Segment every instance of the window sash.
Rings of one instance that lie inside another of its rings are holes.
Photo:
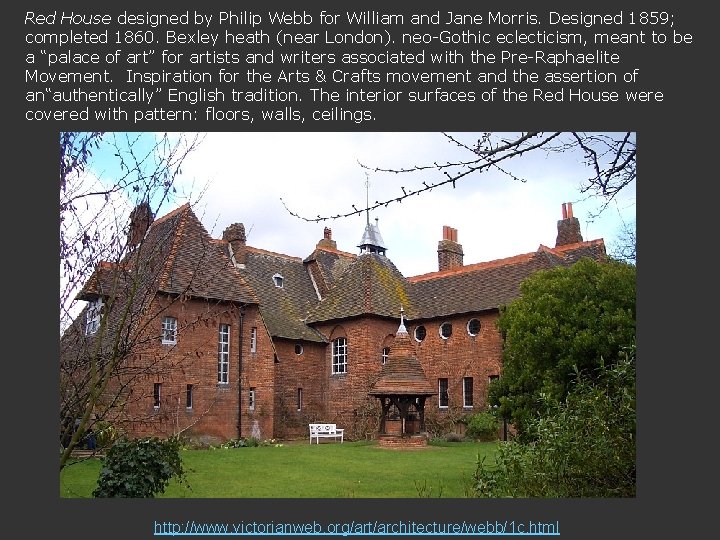
[[[230,328],[228,324],[221,324],[219,328],[218,351],[218,383],[225,384],[229,383],[229,356],[230,334]]]
[[[153,392],[153,405],[156,410],[160,408],[161,398],[161,390],[162,384],[160,383],[154,383]]]
[[[255,353],[257,350],[257,329],[258,328],[255,327],[251,328],[250,339],[250,352]]]
[[[448,378],[439,378],[438,381],[438,390],[439,408],[446,408],[449,406],[448,383]]]
[[[162,325],[162,344],[175,344],[177,340],[177,319],[173,317],[164,317]]]
[[[469,408],[473,407],[473,377],[463,377],[463,401],[464,407]]]
[[[338,338],[333,341],[332,360],[332,373],[334,374],[347,373],[347,342],[346,338]]]

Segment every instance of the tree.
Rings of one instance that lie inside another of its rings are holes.
[[[547,409],[531,421],[538,439],[531,445],[513,441],[502,444],[492,466],[479,461],[474,477],[474,492],[479,497],[634,497],[636,492],[636,446],[635,349],[634,345],[620,352],[620,357],[611,365],[602,364],[591,373],[578,376],[566,398],[560,403],[550,400],[546,401]]]
[[[623,223],[618,236],[612,246],[610,254],[613,258],[633,264],[636,264],[636,232],[635,223]]]
[[[496,170],[515,181],[526,182],[527,179],[512,172],[511,165],[529,154],[542,153],[561,153],[573,155],[586,166],[589,176],[580,184],[580,192],[598,198],[602,201],[599,214],[613,201],[622,190],[634,182],[636,178],[636,141],[634,132],[610,133],[563,132],[530,132],[510,133],[486,132],[466,142],[448,134],[444,134],[447,141],[467,152],[467,158],[451,162],[439,163],[435,161],[404,168],[397,168],[360,163],[361,167],[370,171],[409,175],[422,175],[424,179],[417,187],[403,187],[396,197],[366,205],[371,210],[401,202],[406,198],[426,193],[443,186],[455,187],[456,183],[491,170]],[[292,210],[282,201],[286,209],[292,215],[308,222],[318,222],[365,213],[367,208],[352,206],[353,210],[309,218]]]
[[[595,262],[589,259],[582,259],[572,266],[537,272],[522,283],[520,297],[501,310],[497,325],[505,337],[502,376],[490,385],[489,396],[491,404],[498,405],[500,414],[514,424],[522,441],[533,439],[537,434],[532,432],[533,423],[542,412],[548,400],[559,402],[565,399],[579,376],[592,378],[598,366],[603,364],[612,365],[620,356],[620,352],[634,343],[635,331],[636,296],[635,292],[636,268],[620,261]]]
[[[137,377],[148,375],[148,367],[133,367],[131,360],[149,339],[148,322],[160,316],[162,310],[148,311],[153,299],[146,285],[156,277],[162,246],[145,246],[143,237],[133,237],[133,230],[127,228],[128,221],[149,223],[159,208],[176,196],[176,181],[181,172],[181,164],[202,140],[199,136],[172,135],[83,133],[65,132],[60,134],[60,235],[60,436],[61,448],[60,467],[65,466],[72,451],[89,434],[105,427],[124,405],[130,382]]]

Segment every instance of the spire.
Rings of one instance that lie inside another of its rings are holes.
[[[369,179],[365,181],[366,190],[366,225],[361,242],[358,246],[360,249],[360,254],[367,253],[376,253],[384,256],[387,248],[386,248],[378,227],[378,218],[375,218],[375,225],[371,225],[369,213]]]

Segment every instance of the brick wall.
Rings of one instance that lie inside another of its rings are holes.
[[[246,307],[243,319],[244,332],[242,349],[243,379],[242,393],[238,393],[240,324],[238,306],[209,304],[201,300],[171,301],[159,298],[148,313],[160,313],[147,323],[147,344],[135,347],[130,369],[125,372],[126,379],[132,376],[135,382],[126,402],[126,408],[117,420],[131,436],[159,435],[166,436],[179,432],[205,443],[220,443],[238,437],[238,400],[243,398],[242,434],[249,437],[252,417],[246,410],[247,389],[251,384],[259,387],[257,410],[271,411],[274,398],[274,371],[272,345],[255,306]],[[220,324],[229,324],[229,371],[227,384],[218,384],[218,344]],[[175,345],[163,345],[159,337],[164,316],[171,316],[177,319],[177,341]],[[249,330],[253,325],[259,328],[259,352],[252,356],[249,351]],[[262,432],[272,433],[272,414],[260,419]],[[160,407],[154,407],[154,386],[160,383]],[[192,384],[192,407],[187,407],[187,386]],[[115,381],[111,394],[117,392],[119,381]]]

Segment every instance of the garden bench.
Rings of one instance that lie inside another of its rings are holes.
[[[319,438],[333,438],[337,440],[338,436],[342,444],[343,438],[344,429],[336,427],[336,424],[326,423],[309,423],[310,439],[310,445],[315,437],[316,444],[319,444]]]

